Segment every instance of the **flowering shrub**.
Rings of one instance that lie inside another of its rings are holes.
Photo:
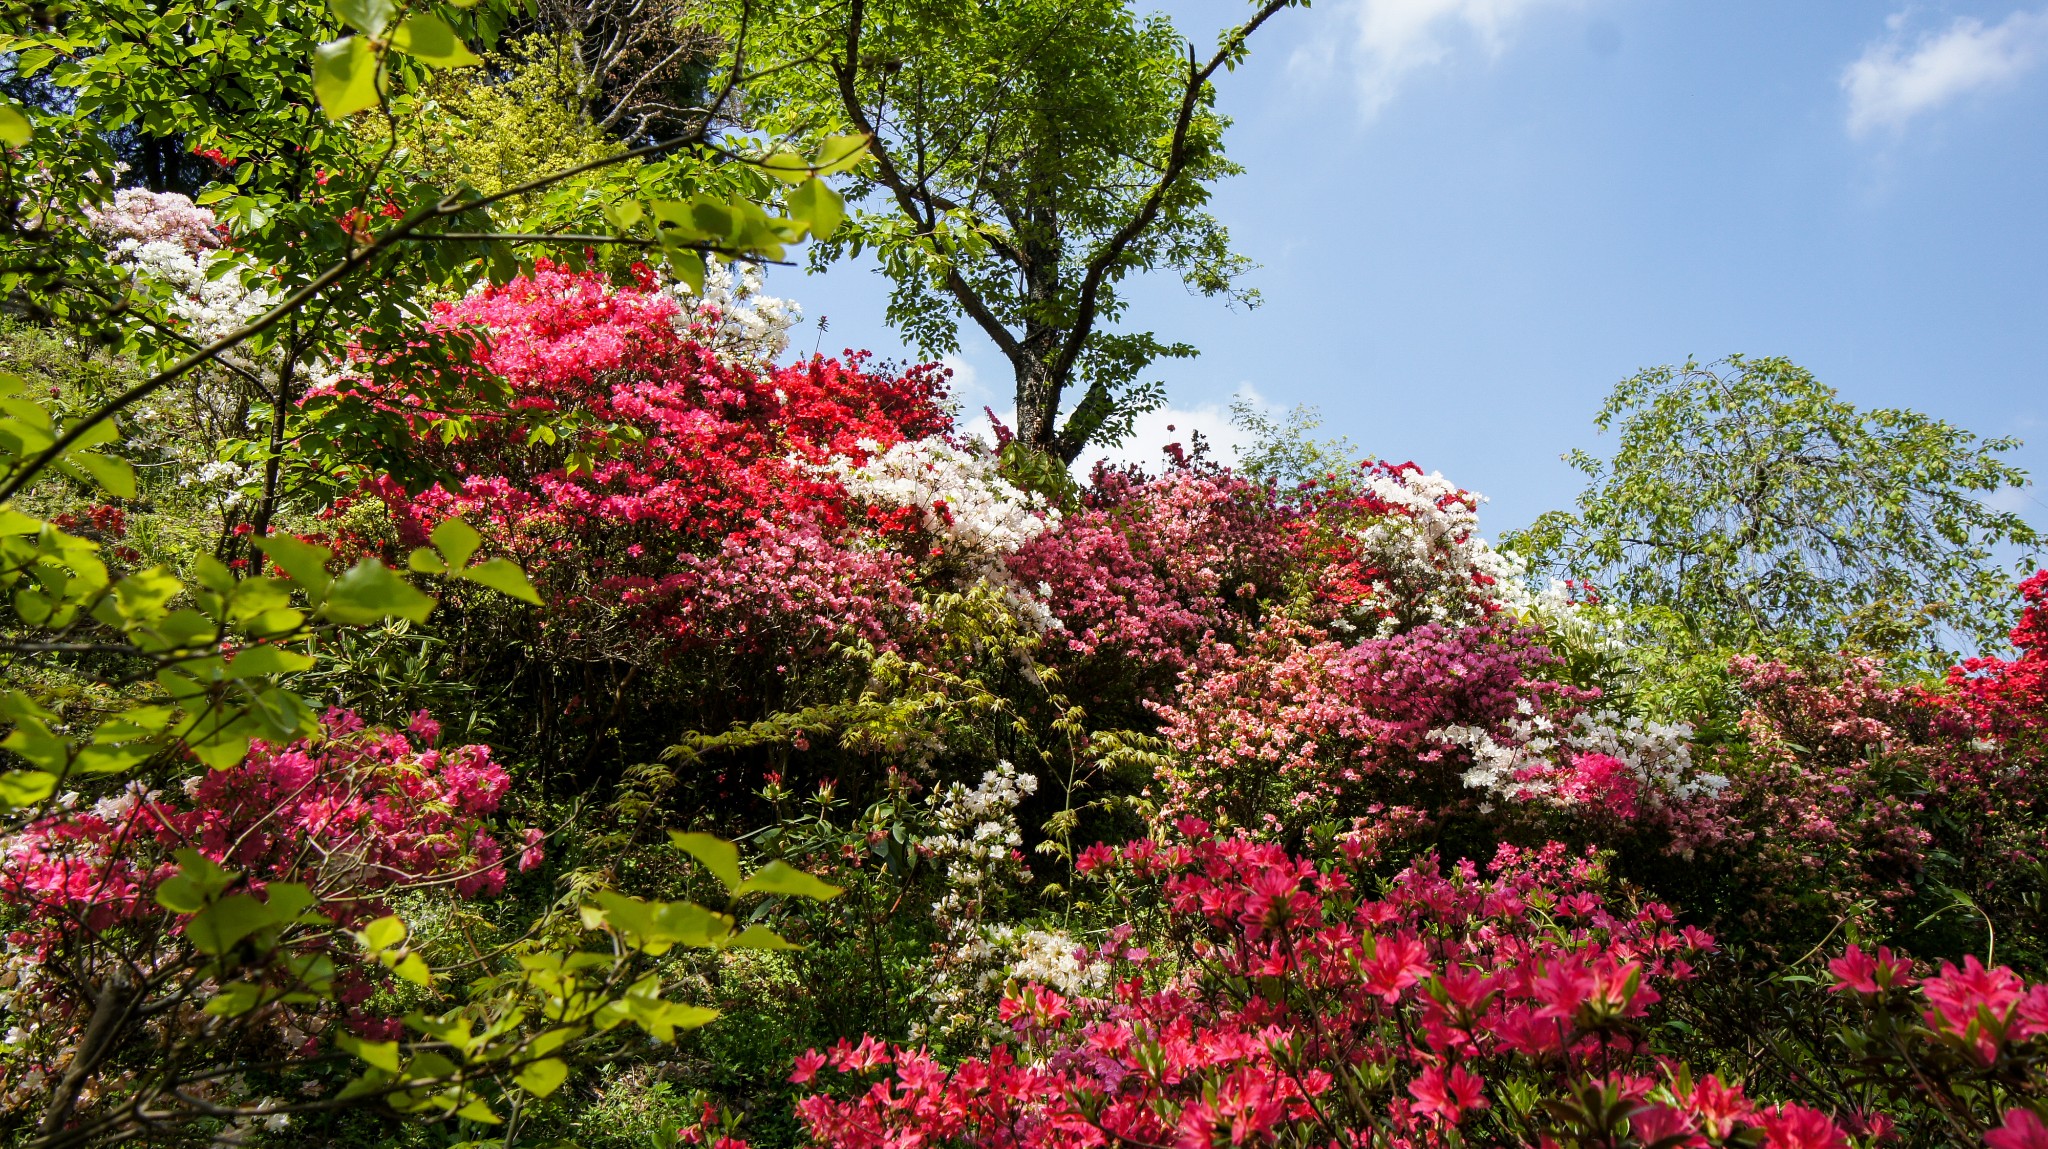
[[[118,795],[33,821],[0,845],[8,862],[0,879],[0,901],[18,914],[14,944],[60,945],[73,937],[97,934],[126,919],[161,912],[153,894],[177,870],[169,858],[177,849],[193,849],[217,864],[239,871],[251,882],[305,882],[318,896],[322,912],[345,923],[380,911],[379,891],[446,883],[464,895],[495,893],[504,885],[503,850],[481,822],[496,809],[510,781],[486,747],[430,748],[439,726],[422,713],[408,733],[369,729],[350,711],[325,715],[321,740],[278,748],[257,744],[242,765],[189,777],[178,796],[134,784]]]
[[[1536,633],[1500,620],[1461,628],[1432,623],[1404,632],[1345,645],[1296,626],[1273,626],[1245,651],[1221,645],[1183,680],[1174,702],[1157,706],[1164,735],[1180,754],[1180,764],[1162,780],[1168,809],[1245,824],[1298,825],[1323,818],[1356,816],[1371,802],[1417,802],[1441,814],[1496,802],[1533,803],[1627,824],[1653,820],[1721,787],[1722,778],[1695,770],[1683,740],[1688,731],[1634,720],[1593,708],[1594,697],[1545,676],[1555,662]]]
[[[1239,477],[1178,466],[1156,479],[1110,469],[1099,470],[1079,512],[1020,548],[1010,567],[1025,586],[1045,586],[1049,605],[1064,627],[1053,639],[1055,647],[1113,672],[1120,681],[1137,675],[1142,689],[1151,685],[1147,671],[1177,674],[1196,657],[1200,643],[1231,634],[1252,619],[1258,597],[1278,592],[1292,549],[1287,529],[1290,518],[1268,491]]]
[[[2019,662],[1988,664],[1985,678],[1961,678],[1944,692],[1889,683],[1876,661],[1850,657],[1807,669],[1752,659],[1736,659],[1737,679],[1749,704],[1741,720],[1743,742],[1719,750],[1720,767],[1733,781],[1722,798],[1727,848],[1744,889],[1732,919],[1745,929],[1816,935],[1844,917],[1877,928],[1954,905],[1957,890],[2006,921],[2024,921],[2048,846],[2041,818],[2044,785],[2024,736],[2008,742],[1984,735],[2027,712],[2000,688],[2003,667],[2026,668],[2031,649]]]
[[[459,995],[492,979],[471,936],[510,869],[544,865],[539,830],[510,843],[485,825],[516,785],[525,809],[588,801],[593,831],[549,848],[577,894],[558,924],[610,932],[595,990],[510,940],[520,1001],[606,998],[604,1023],[566,1039],[616,1060],[609,1097],[671,1084],[682,1109],[630,1134],[599,1129],[552,1070],[520,1080],[542,1027],[497,1052],[493,1099],[524,1090],[522,1136],[586,1129],[607,1149],[644,1141],[776,1145],[1601,1145],[1604,1149],[1966,1143],[2039,1149],[2041,1036],[2042,731],[2048,728],[2048,576],[2028,580],[2014,657],[1971,659],[1938,683],[1902,684],[1875,660],[1736,661],[1727,690],[1741,723],[1660,721],[1652,662],[1625,648],[1590,587],[1528,588],[1518,561],[1479,538],[1479,497],[1413,464],[1370,463],[1288,488],[1181,453],[1160,473],[1101,467],[1082,485],[959,436],[937,370],[875,371],[861,355],[778,364],[797,314],[748,273],[712,266],[702,292],[541,265],[436,305],[426,331],[361,339],[285,424],[310,450],[285,488],[340,494],[305,532],[419,571],[512,558],[545,599],[534,614],[450,582],[434,626],[351,639],[321,689],[387,716],[455,697],[468,746],[441,751],[430,719],[400,734],[330,712],[319,736],[175,786],[93,794],[28,820],[7,841],[0,896],[14,950],[0,981],[6,1104],[25,1115],[89,1027],[106,971],[133,968],[214,980],[250,1046],[296,1067],[326,1033],[447,1045],[486,1012]],[[215,379],[134,412],[128,454],[166,467],[158,490],[204,489],[220,512],[222,565],[242,544],[232,520],[270,486],[260,449],[193,454],[195,440],[252,441],[240,383]],[[201,210],[167,197],[131,197],[102,223],[105,240],[194,324],[207,269],[234,255]],[[165,520],[138,500],[69,505],[57,522],[135,566]],[[470,972],[443,984],[393,982],[404,946],[366,940],[394,903]],[[629,1012],[659,1041],[709,1014],[655,997],[678,986],[734,1019],[683,1056],[605,1035]],[[283,922],[228,956],[202,915],[228,902]],[[825,906],[789,869],[816,861],[847,895]],[[1834,954],[1835,993],[1806,985],[1796,954]],[[698,866],[659,855],[665,824]],[[742,952],[716,968],[692,944]]]
[[[2021,615],[2009,638],[2019,657],[2010,660],[1991,656],[1972,658],[1949,670],[1948,683],[1959,695],[1958,702],[1985,738],[2010,741],[2033,739],[2037,749],[2042,732],[2048,729],[2048,570],[2035,572],[2017,587],[2023,603]]]
[[[749,264],[738,269],[715,259],[707,261],[703,294],[693,293],[687,284],[671,283],[664,289],[679,305],[675,322],[692,341],[735,363],[757,369],[769,369],[787,348],[789,330],[802,320],[802,309],[789,300],[765,294],[760,266]]]
[[[1191,820],[1186,843],[1163,847],[1150,841],[1090,851],[1089,869],[1137,884],[1162,880],[1173,932],[1193,964],[1179,971],[1119,932],[1087,956],[1112,968],[1113,994],[1075,997],[1028,985],[1003,1004],[1028,1057],[1001,1049],[947,1071],[921,1052],[869,1041],[799,1058],[794,1081],[807,1082],[829,1067],[835,1088],[798,1105],[812,1136],[825,1146],[881,1146],[933,1141],[992,1146],[1151,1144],[1437,1144],[1453,1129],[1480,1140],[1653,1144],[1670,1135],[1722,1141],[1744,1128],[1803,1125],[1831,1132],[1827,1118],[1795,1106],[1761,1107],[1712,1076],[1696,1080],[1656,1061],[1641,1024],[1666,986],[1689,978],[1688,956],[1713,947],[1707,936],[1670,926],[1671,912],[1652,903],[1620,914],[1599,892],[1599,868],[1553,845],[1537,852],[1503,848],[1485,879],[1468,863],[1444,872],[1431,860],[1402,871],[1378,898],[1361,891],[1366,877],[1340,858],[1324,867],[1241,837],[1216,837]]]
[[[183,194],[154,192],[144,188],[128,188],[117,191],[108,207],[86,211],[94,233],[104,242],[117,245],[130,243],[140,245],[163,242],[192,255],[221,248],[223,231],[211,209],[199,207]]]
[[[444,422],[399,380],[382,382],[375,371],[339,382],[335,394],[404,413],[421,439],[416,452],[451,477],[417,492],[381,476],[371,484],[397,525],[396,547],[418,546],[435,524],[462,516],[520,561],[558,611],[583,617],[578,633],[604,636],[604,611],[621,605],[634,628],[650,621],[679,643],[801,650],[847,631],[879,641],[908,601],[897,558],[852,545],[844,491],[825,467],[939,431],[939,379],[927,370],[887,379],[827,359],[757,372],[692,341],[693,323],[649,278],[636,288],[543,264],[532,275],[438,308],[441,324],[481,328],[490,337],[475,366],[504,377],[516,418],[485,422],[442,443]]]
[[[1438,473],[1424,474],[1415,463],[1392,464],[1376,461],[1360,466],[1358,476],[1311,500],[1316,513],[1312,536],[1322,553],[1315,594],[1317,616],[1341,629],[1384,637],[1401,628],[1427,623],[1460,624],[1481,620],[1500,610],[1527,605],[1523,563],[1493,548],[1477,535],[1478,509],[1484,498],[1455,486]]]
[[[360,1008],[385,976],[374,961],[363,961],[344,931],[387,912],[387,899],[402,891],[447,888],[466,898],[495,894],[506,882],[504,850],[485,826],[509,787],[509,778],[483,745],[433,749],[439,727],[422,712],[405,732],[367,728],[352,712],[330,711],[317,739],[278,748],[257,743],[241,765],[192,776],[174,793],[139,784],[90,805],[79,802],[29,823],[1,843],[0,903],[7,915],[9,949],[0,1004],[12,1024],[0,1111],[45,1103],[48,1084],[78,1047],[109,993],[128,985],[122,971],[140,971],[150,986],[173,986],[182,977],[240,978],[228,1012],[189,1001],[165,1019],[172,1035],[243,1014],[256,1046],[290,1058],[319,1052],[313,1035],[331,1028],[341,1014],[305,990],[321,988],[357,1028],[389,1026]],[[211,874],[227,895],[203,910],[190,893],[195,874]],[[261,954],[252,934],[290,929],[281,953]],[[519,863],[527,869],[539,861],[539,846],[528,841]],[[272,923],[262,908],[284,911],[289,896],[292,916]]]

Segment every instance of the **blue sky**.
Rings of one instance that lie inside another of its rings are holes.
[[[1740,353],[1791,357],[1860,406],[1912,406],[1981,433],[2029,439],[2016,461],[2048,477],[2048,4],[1717,0],[1324,0],[1281,15],[1255,39],[1251,62],[1220,85],[1232,153],[1249,171],[1217,189],[1216,210],[1251,259],[1264,306],[1235,313],[1164,278],[1136,288],[1130,323],[1200,346],[1200,359],[1160,365],[1173,409],[1148,420],[1136,452],[1155,453],[1166,423],[1220,432],[1231,397],[1247,393],[1269,407],[1317,406],[1328,430],[1383,458],[1412,459],[1490,497],[1488,534],[1570,502],[1581,484],[1557,456],[1574,445],[1603,450],[1590,418],[1613,383],[1646,365]],[[831,319],[826,344],[910,355],[882,322],[883,281],[858,265],[819,275],[779,272],[770,288]],[[968,408],[1008,408],[1008,366],[990,345],[971,341],[956,364]],[[1200,44],[1244,9],[1202,0],[1166,8]],[[2010,505],[2048,527],[2048,492],[2038,488]]]

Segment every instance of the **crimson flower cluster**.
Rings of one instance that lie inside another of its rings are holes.
[[[1004,1047],[946,1070],[925,1053],[868,1040],[800,1058],[794,1080],[808,1083],[829,1067],[833,1088],[798,1104],[813,1137],[826,1146],[873,1147],[958,1143],[978,1146],[1292,1144],[1444,1145],[1454,1133],[1534,1141],[1586,1134],[1604,1121],[1646,1144],[1719,1145],[1747,1128],[1788,1131],[1776,1144],[1829,1144],[1796,1139],[1804,1127],[1841,1136],[1824,1116],[1798,1106],[1760,1106],[1711,1075],[1696,1079],[1654,1055],[1640,1025],[1665,986],[1692,977],[1691,960],[1715,944],[1653,903],[1626,910],[1604,897],[1599,865],[1554,843],[1536,851],[1504,846],[1484,877],[1470,862],[1446,869],[1426,858],[1369,896],[1356,844],[1323,864],[1187,819],[1175,845],[1146,840],[1087,851],[1081,868],[1114,883],[1161,886],[1182,963],[1163,963],[1120,931],[1081,956],[1112,966],[1114,990],[1098,998],[1075,998],[1025,984],[1004,1003],[1022,1052]]]
[[[683,644],[736,643],[760,650],[801,650],[848,628],[880,640],[907,599],[901,558],[852,544],[857,530],[901,525],[851,515],[842,485],[824,466],[945,430],[942,370],[922,367],[895,376],[871,373],[859,355],[845,362],[823,358],[763,371],[722,360],[690,337],[691,316],[650,283],[622,286],[542,262],[534,273],[436,308],[440,327],[483,332],[474,367],[511,387],[510,417],[478,420],[457,436],[423,390],[358,378],[341,383],[410,418],[420,456],[449,477],[416,491],[382,475],[370,484],[397,523],[400,546],[417,546],[439,521],[460,515],[519,561],[559,612],[590,615],[619,607]]]
[[[505,885],[503,849],[485,827],[510,783],[486,746],[430,747],[439,728],[422,712],[407,732],[367,728],[353,712],[329,711],[318,739],[279,747],[256,743],[241,765],[191,777],[180,794],[135,787],[93,805],[64,809],[30,823],[0,845],[7,862],[0,876],[0,899],[15,912],[19,925],[11,940],[46,948],[157,912],[154,890],[177,871],[172,853],[187,847],[242,875],[255,890],[272,881],[303,882],[319,899],[322,912],[344,924],[381,911],[378,895],[396,889],[445,884],[466,895],[495,893]]]

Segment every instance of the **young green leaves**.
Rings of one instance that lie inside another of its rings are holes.
[[[64,429],[46,405],[32,393],[24,380],[17,374],[0,372],[0,479],[4,479],[52,446]],[[133,498],[136,492],[134,476],[127,462],[113,456],[93,453],[89,449],[118,440],[118,432],[112,421],[105,419],[67,447],[54,463],[60,471],[79,481],[96,484],[117,498]]]
[[[735,917],[689,902],[654,902],[602,890],[581,911],[587,928],[607,928],[629,947],[655,957],[676,946],[710,949],[791,949],[796,947],[764,926],[755,923],[738,930]],[[823,901],[837,896],[841,890],[779,860],[767,862],[752,877],[742,877],[737,846],[709,834],[670,831],[671,843],[697,860],[721,885],[731,900],[754,895],[798,896]]]
[[[786,246],[809,237],[817,241],[833,234],[845,219],[844,199],[825,182],[825,177],[849,171],[867,157],[867,135],[846,135],[827,138],[814,156],[807,158],[790,151],[774,151],[754,163],[778,180],[797,185],[784,198],[785,216],[773,216],[752,200],[736,193],[723,196],[705,192],[686,200],[624,201],[606,210],[610,223],[622,235],[631,235],[644,223],[671,275],[700,295],[703,291],[706,251],[733,257],[750,255],[772,260],[784,258]]]
[[[0,101],[0,145],[12,148],[19,148],[25,146],[31,137],[32,129],[30,121],[18,106],[8,101]]]
[[[541,599],[520,567],[509,559],[498,557],[471,563],[471,559],[482,544],[481,536],[460,518],[451,518],[438,525],[429,536],[432,547],[415,548],[408,557],[408,568],[417,573],[444,575],[473,582],[533,605],[541,605]]]
[[[450,24],[430,12],[411,13],[400,19],[392,0],[329,0],[334,15],[359,33],[323,44],[316,50],[314,62],[314,91],[328,120],[339,120],[379,104],[390,83],[385,59],[394,50],[435,68],[475,66],[482,62],[462,44]]]

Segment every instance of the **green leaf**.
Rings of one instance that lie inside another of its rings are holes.
[[[217,731],[200,737],[188,738],[186,745],[194,757],[212,770],[226,770],[237,766],[247,754],[251,740],[247,737],[230,735]]]
[[[482,1098],[474,1098],[455,1111],[457,1116],[484,1124],[496,1125],[502,1123],[502,1119],[496,1115]]]
[[[30,122],[19,108],[9,103],[0,102],[0,144],[13,148],[25,147],[31,137],[32,129]]]
[[[464,46],[447,23],[431,13],[420,13],[411,16],[401,23],[390,39],[391,47],[436,68],[479,66],[482,62]]]
[[[801,183],[811,177],[810,165],[808,160],[793,151],[779,151],[766,157],[760,161],[760,166],[769,173],[789,183]]]
[[[323,596],[333,580],[326,572],[325,565],[332,553],[329,549],[302,541],[290,535],[273,533],[257,540],[256,545],[295,583],[316,601]]]
[[[310,655],[273,645],[260,645],[245,649],[234,656],[229,665],[228,674],[229,679],[242,679],[256,676],[304,671],[315,665],[316,659]]]
[[[522,570],[517,564],[507,558],[494,558],[459,571],[461,578],[489,587],[509,596],[534,605],[541,605],[542,601]]]
[[[136,484],[132,469],[126,461],[109,456],[92,453],[81,453],[70,457],[69,461],[89,472],[97,483],[109,493],[118,498],[128,499],[136,497]]]
[[[314,91],[328,120],[337,121],[379,104],[377,80],[382,68],[381,55],[364,36],[352,36],[321,45],[316,51],[314,65]]]
[[[158,904],[176,913],[194,913],[225,890],[240,874],[222,867],[194,849],[184,848],[176,851],[174,856],[179,863],[178,873],[159,884],[155,897]]]
[[[381,36],[390,23],[397,9],[391,0],[329,0],[330,8],[339,19],[368,36],[374,37]]]
[[[800,185],[787,196],[786,203],[792,217],[805,225],[815,239],[826,239],[838,230],[845,217],[843,202],[840,196],[820,179],[812,179]]]
[[[838,174],[852,169],[866,159],[870,136],[862,133],[829,137],[822,141],[812,164],[820,176]]]
[[[805,897],[821,901],[827,901],[839,895],[843,890],[778,860],[769,862],[739,886],[739,893],[762,893]]]
[[[353,1054],[371,1066],[394,1074],[399,1072],[399,1044],[395,1041],[367,1041],[344,1032],[337,1035],[336,1045],[345,1051]]]
[[[536,1097],[546,1097],[556,1090],[566,1079],[568,1068],[565,1062],[552,1057],[527,1063],[514,1078],[520,1087]]]
[[[46,799],[54,792],[57,779],[57,774],[39,770],[23,771],[16,770],[0,774],[0,803],[15,807],[29,806]]]
[[[693,294],[702,297],[706,274],[704,257],[699,251],[684,249],[673,249],[666,252],[668,268],[676,279],[689,287]]]
[[[393,617],[407,619],[415,623],[424,622],[436,604],[434,599],[413,587],[375,558],[365,558],[334,580],[322,608],[324,614],[335,621],[351,624],[366,624]]]
[[[788,941],[766,927],[756,924],[749,926],[738,934],[723,943],[723,948],[769,950],[795,950],[803,948]]]
[[[404,941],[407,931],[403,921],[395,915],[387,915],[367,923],[356,935],[358,939],[370,953],[379,953],[398,945]]]
[[[248,1013],[262,1003],[262,992],[258,986],[243,982],[231,982],[221,987],[220,991],[204,1005],[204,1013],[216,1016],[238,1016]]]
[[[45,47],[21,52],[17,58],[15,67],[18,75],[24,78],[30,77],[53,62],[57,57],[57,53],[52,49]]]
[[[410,552],[407,562],[408,568],[416,573],[436,575],[447,573],[447,564],[429,547],[417,547]]]
[[[104,774],[125,772],[153,756],[157,748],[147,743],[133,743],[118,745],[96,745],[84,747],[79,751],[75,764],[77,771],[86,774]]]
[[[398,977],[422,987],[432,987],[433,977],[430,968],[418,954],[409,954],[390,968]]]
[[[703,833],[670,831],[669,835],[673,845],[694,857],[723,884],[729,894],[737,894],[743,888],[739,867],[737,846],[715,836]]]
[[[220,955],[248,936],[272,924],[273,920],[269,907],[247,894],[237,894],[205,906],[196,912],[186,926],[186,935],[196,950],[207,955]]]
[[[466,564],[482,543],[481,535],[460,518],[450,518],[438,525],[429,536],[430,540],[452,567],[460,568]]]

